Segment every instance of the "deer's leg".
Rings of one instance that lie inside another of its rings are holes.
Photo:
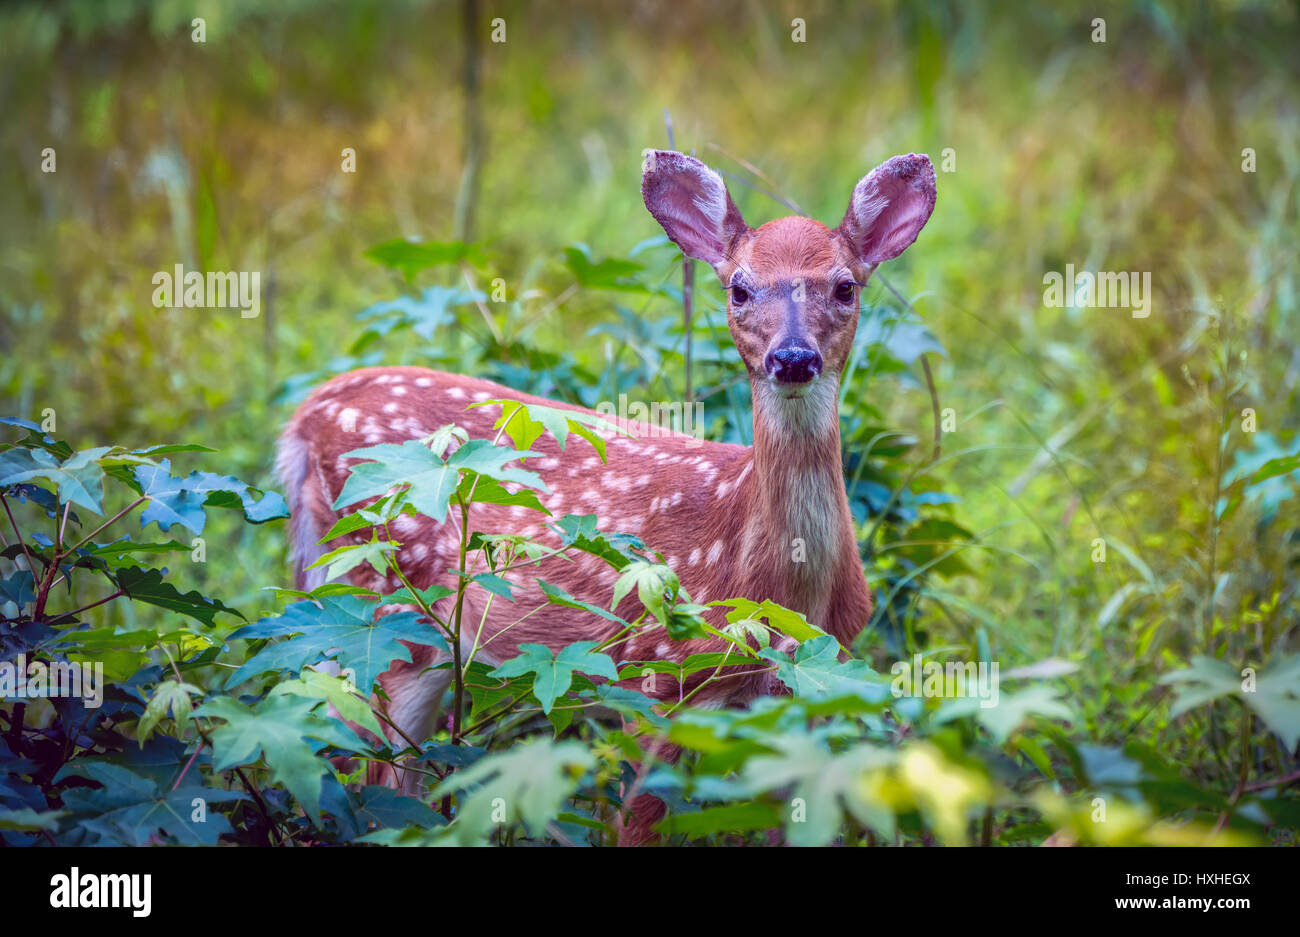
[[[656,760],[675,765],[683,752],[682,748],[658,738],[642,736],[638,742],[647,754],[647,760],[633,766],[635,773],[633,783],[620,786],[620,796],[624,798],[624,807],[616,821],[619,846],[653,845],[660,842],[660,835],[652,828],[666,816],[667,808],[663,801],[654,795],[640,792],[640,784]],[[625,731],[632,731],[634,727],[625,721]]]
[[[379,682],[388,698],[387,704],[374,700],[375,708],[384,712],[394,725],[385,725],[384,730],[393,749],[400,750],[412,744],[420,745],[434,733],[444,694],[451,681],[451,672],[448,668],[429,670],[448,659],[446,653],[427,646],[411,646],[413,662],[397,661],[380,677]],[[367,772],[367,783],[387,785],[406,795],[415,796],[419,794],[423,773],[372,761]]]

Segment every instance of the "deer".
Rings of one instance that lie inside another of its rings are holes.
[[[563,450],[549,434],[537,439],[527,462],[551,491],[541,499],[553,516],[595,513],[599,530],[632,534],[663,556],[695,603],[738,597],[779,602],[849,647],[870,619],[872,604],[844,484],[838,406],[840,380],[854,343],[862,290],[879,264],[897,257],[915,241],[936,205],[936,179],[925,154],[895,155],[858,180],[836,229],[802,216],[781,217],[751,229],[733,201],[721,176],[696,158],[674,151],[647,151],[640,186],[646,208],[684,255],[712,266],[727,295],[727,324],[751,383],[753,446],[709,441],[632,424],[629,434],[607,438],[606,463],[571,444]],[[299,590],[324,585],[324,572],[308,568],[329,549],[369,539],[369,529],[319,542],[349,506],[333,507],[355,461],[344,454],[363,446],[427,437],[453,422],[473,436],[492,438],[498,408],[471,405],[502,398],[577,410],[582,408],[517,392],[483,379],[414,367],[370,367],[340,374],[316,389],[298,408],[279,439],[276,468],[289,500],[291,549]],[[517,655],[521,644],[535,642],[557,650],[578,640],[606,640],[619,626],[589,612],[548,603],[536,580],[545,580],[594,605],[609,608],[617,573],[595,557],[555,558],[508,575],[516,600],[491,602],[471,589],[465,593],[464,621],[484,622],[475,642],[477,658],[493,665]],[[398,660],[380,677],[395,750],[433,735],[450,677],[444,650],[408,643],[412,661]],[[454,585],[460,534],[453,523],[404,514],[390,524],[400,567],[414,586]],[[690,702],[701,707],[742,706],[758,697],[788,692],[768,667],[751,666],[702,687]],[[471,530],[525,534],[543,545],[559,547],[558,533],[525,508],[476,503],[470,510]],[[683,660],[691,654],[722,650],[720,639],[669,640],[661,628],[635,632],[620,654],[625,661]],[[618,831],[620,845],[652,842],[665,805],[651,795],[634,792]],[[366,780],[416,794],[420,775],[387,764],[370,763]],[[346,574],[352,584],[386,595],[398,590],[398,579],[361,564]],[[684,687],[665,673],[628,684],[657,700],[680,699]],[[630,621],[640,604],[634,592],[616,610]],[[666,746],[648,756],[673,761],[681,753]],[[724,623],[716,606],[707,616],[716,627]],[[383,605],[376,615],[412,606]]]

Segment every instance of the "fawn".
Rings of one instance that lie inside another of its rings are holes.
[[[867,622],[872,607],[843,482],[837,388],[858,327],[860,291],[878,264],[896,257],[914,241],[933,210],[937,193],[934,170],[926,155],[896,155],[857,182],[842,222],[836,229],[797,215],[749,228],[717,172],[677,151],[651,151],[643,168],[642,195],[649,211],[684,254],[710,264],[728,293],[727,322],[752,384],[754,445],[747,447],[658,432],[607,440],[607,466],[572,443],[563,452],[549,435],[538,439],[526,467],[537,471],[552,492],[541,500],[552,514],[596,514],[601,531],[631,533],[662,553],[696,603],[729,598],[770,599],[796,611],[848,647]],[[323,571],[305,569],[328,549],[370,538],[366,529],[323,545],[317,543],[341,514],[331,508],[354,464],[342,454],[363,446],[427,436],[443,424],[458,423],[474,436],[491,438],[498,409],[468,405],[498,397],[565,407],[479,379],[411,367],[377,367],[348,372],[319,387],[300,407],[281,436],[276,467],[290,499],[292,544],[300,589],[323,584]],[[550,582],[593,604],[609,607],[617,574],[600,560],[581,553],[576,560],[553,558],[513,575],[515,602],[493,601],[478,639],[477,659],[492,663],[514,657],[520,643],[537,642],[557,649],[579,640],[608,638],[618,626],[590,613],[548,603],[535,578]],[[389,718],[417,743],[432,734],[450,672],[432,668],[446,655],[428,646],[411,646],[412,662],[397,661],[381,678]],[[416,587],[450,584],[459,561],[457,525],[404,515],[392,523],[401,568]],[[742,667],[729,679],[714,681],[691,700],[694,705],[731,705],[785,690],[768,669]],[[557,548],[558,536],[525,508],[478,504],[471,508],[471,530],[520,533]],[[684,659],[692,653],[723,649],[717,640],[670,641],[660,630],[636,634],[617,655],[625,660]],[[634,801],[620,841],[641,842],[664,808],[658,800],[643,794]],[[683,687],[666,674],[636,681],[636,688],[664,700],[692,690],[707,674]],[[372,764],[369,780],[414,793],[416,773]],[[348,574],[352,583],[384,593],[396,591],[399,582],[361,565]],[[480,622],[486,598],[473,589],[466,593],[465,621]],[[630,621],[640,606],[633,593],[616,610]]]

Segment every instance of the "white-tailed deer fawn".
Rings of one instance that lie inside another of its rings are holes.
[[[841,224],[835,230],[803,217],[787,217],[750,229],[717,174],[690,156],[661,150],[648,155],[641,184],[645,205],[681,251],[712,266],[727,291],[729,326],[752,383],[753,448],[655,432],[608,439],[607,464],[572,443],[563,452],[549,435],[537,440],[526,466],[539,472],[552,493],[541,500],[553,514],[596,514],[601,531],[632,533],[663,554],[695,602],[732,598],[769,599],[797,611],[849,647],[869,618],[871,604],[843,482],[838,411],[838,384],[856,335],[860,290],[878,264],[896,257],[914,241],[936,203],[935,171],[925,155],[895,156],[858,181]],[[305,569],[329,548],[370,538],[363,530],[323,546],[317,543],[341,515],[331,508],[355,462],[342,455],[359,447],[427,436],[443,424],[458,423],[473,437],[493,437],[498,408],[466,408],[474,402],[502,398],[561,406],[483,380],[411,367],[361,369],[330,380],[301,405],[281,438],[277,468],[291,501],[293,545],[300,589],[321,585],[323,573]],[[576,559],[553,558],[511,576],[516,601],[493,600],[478,640],[477,658],[491,662],[514,657],[521,643],[536,642],[557,649],[579,640],[608,638],[618,626],[590,613],[548,603],[535,580],[544,579],[593,604],[609,607],[617,574],[593,556]],[[430,670],[440,653],[423,645],[381,677],[391,719],[416,742],[429,738],[450,676],[448,669]],[[400,566],[415,586],[454,585],[459,539],[457,525],[404,515],[393,523]],[[477,503],[470,511],[470,529],[494,533],[522,533],[558,548],[559,538],[530,510]],[[784,690],[769,670],[754,667],[712,683],[691,700],[700,705],[728,705]],[[635,637],[620,648],[622,660],[685,659],[689,654],[722,649],[720,640],[668,641],[662,629]],[[635,818],[624,839],[643,839],[663,806],[644,795],[631,807]],[[399,584],[362,565],[348,575],[356,585],[391,593]],[[370,777],[413,792],[416,774],[380,771]],[[667,675],[659,675],[650,695],[676,699],[683,689]],[[470,589],[463,620],[480,622],[486,597]],[[618,609],[630,621],[640,605],[633,594]]]

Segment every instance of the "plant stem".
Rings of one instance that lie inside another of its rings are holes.
[[[109,519],[86,535],[77,543],[63,551],[62,555],[69,555],[74,553],[101,532],[149,499],[147,496],[141,496]]]
[[[27,547],[9,506],[8,502],[4,495],[0,493],[0,504],[3,504],[6,513],[20,545],[27,560],[28,567],[28,571],[35,575],[35,570],[30,553]]]

